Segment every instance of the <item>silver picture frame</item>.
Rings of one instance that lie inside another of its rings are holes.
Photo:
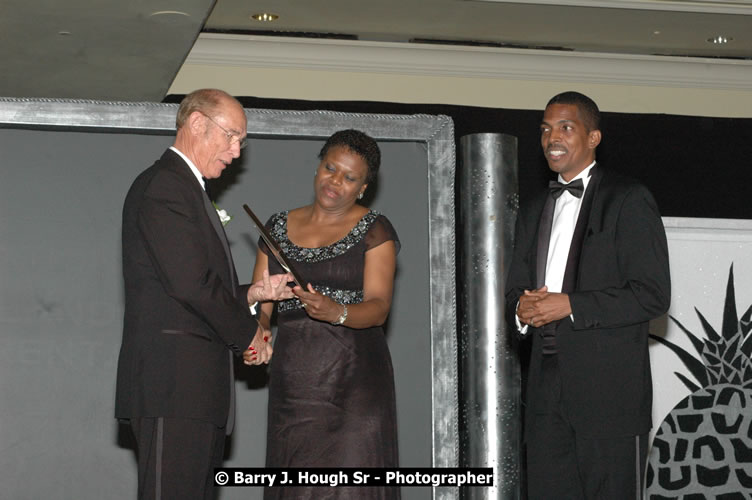
[[[426,174],[428,179],[429,274],[430,306],[432,467],[457,467],[459,463],[457,335],[455,261],[455,210],[454,189],[456,153],[453,122],[449,117],[438,115],[402,115],[350,113],[326,111],[305,111],[246,109],[248,137],[324,139],[337,129],[352,128],[363,130],[378,141],[404,141],[424,144],[427,152]],[[171,136],[175,131],[176,104],[116,102],[52,99],[0,98],[0,128],[126,132]],[[456,487],[438,487],[433,489],[433,498],[442,500],[460,498]]]

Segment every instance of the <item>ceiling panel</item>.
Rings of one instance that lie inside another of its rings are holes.
[[[3,62],[0,96],[15,97],[83,98],[107,100],[158,101],[163,98],[200,31],[322,37],[335,33],[359,40],[479,45],[625,54],[652,54],[741,59],[752,59],[752,2],[736,0],[719,1],[665,0],[564,1],[538,0],[324,0],[216,0],[107,0],[0,0],[0,58]],[[251,20],[251,14],[270,11],[280,16],[273,24]],[[706,40],[722,35],[731,40],[722,46]]]

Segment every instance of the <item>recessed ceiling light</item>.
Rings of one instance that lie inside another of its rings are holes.
[[[733,40],[733,38],[720,35],[717,36],[709,38],[706,40],[708,43],[719,44],[724,44],[728,43]]]
[[[188,13],[180,11],[169,10],[166,10],[162,11],[156,11],[149,14],[149,17],[166,16],[180,16],[191,17]]]
[[[165,10],[161,11],[154,11],[148,15],[148,20],[153,23],[166,26],[180,26],[190,22],[192,16],[188,13],[182,11],[170,10]]]
[[[262,22],[271,22],[277,20],[279,17],[279,15],[271,13],[258,13],[250,16],[251,19]]]

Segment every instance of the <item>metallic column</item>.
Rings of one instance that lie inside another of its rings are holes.
[[[514,334],[507,325],[504,313],[504,288],[513,245],[514,227],[518,206],[517,138],[504,134],[471,134],[460,139],[461,166],[460,171],[460,221],[461,255],[459,268],[461,321],[460,356],[461,370],[460,406],[461,414],[461,464],[466,467],[494,467],[495,479],[494,488],[464,488],[463,499],[519,499],[521,467],[520,369]]]

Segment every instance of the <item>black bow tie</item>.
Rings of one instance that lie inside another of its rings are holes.
[[[582,198],[584,191],[584,185],[582,179],[577,179],[567,184],[563,184],[556,181],[549,181],[549,189],[553,198],[558,199],[562,195],[564,191],[568,191],[577,198]]]

